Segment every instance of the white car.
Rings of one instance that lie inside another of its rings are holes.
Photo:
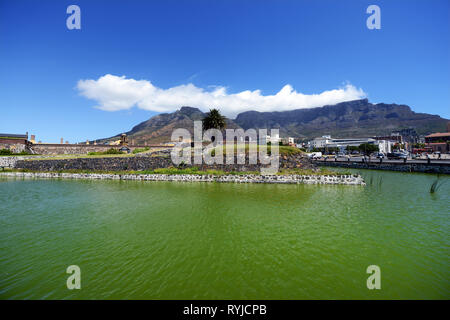
[[[308,154],[308,157],[312,159],[317,159],[322,157],[322,153],[320,152],[315,152]]]

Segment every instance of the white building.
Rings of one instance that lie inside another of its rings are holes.
[[[331,136],[327,135],[326,135],[319,138],[315,138],[315,139],[310,141],[309,144],[309,148],[324,148],[329,142],[331,140]]]
[[[322,136],[321,138],[317,138],[311,141],[310,141],[309,145],[310,149],[315,148],[338,148],[340,152],[345,152],[348,146],[357,147],[364,143],[373,144],[378,146],[380,152],[387,153],[391,152],[392,142],[387,140],[376,140],[372,138],[358,138],[338,139],[334,139],[329,136]]]
[[[348,139],[330,139],[328,143],[324,146],[327,148],[339,148],[339,151],[342,152],[346,151],[346,150],[348,146],[357,147],[363,144],[369,143],[370,144],[375,144],[376,140],[371,138],[352,138]]]
[[[270,142],[272,144],[278,144],[281,140],[279,136],[279,134],[275,134],[274,137],[269,136],[271,135],[266,135],[265,140],[263,136],[262,139],[262,143],[263,145],[268,143]]]
[[[394,143],[394,142],[386,140],[377,140],[376,143],[378,145],[379,151],[385,154],[393,152],[392,151],[392,146]]]

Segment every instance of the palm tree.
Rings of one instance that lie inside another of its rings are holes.
[[[217,129],[221,130],[225,128],[226,126],[226,117],[220,114],[220,110],[213,108],[208,112],[206,116],[203,120],[203,130],[213,129]],[[216,145],[215,141],[217,137],[213,136],[212,135],[211,140],[215,146]]]
[[[221,112],[217,109],[213,108],[208,112],[206,116],[203,120],[203,128],[204,130],[213,129],[217,129],[221,130],[225,128],[226,126],[226,117],[225,117],[219,113]]]

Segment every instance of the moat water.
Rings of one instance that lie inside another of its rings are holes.
[[[240,184],[114,181],[35,180],[0,178],[0,299],[400,299],[450,299],[449,215],[450,191],[450,177],[441,177],[442,185],[434,194],[429,192],[436,175],[372,171],[359,171],[365,176],[368,186]],[[366,285],[368,265],[378,265],[381,270],[381,290],[369,290]],[[81,290],[68,290],[66,267],[77,264],[81,270]]]

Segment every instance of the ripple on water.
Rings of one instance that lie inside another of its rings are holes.
[[[0,180],[0,249],[0,298],[11,299],[237,299],[438,298],[449,298],[449,217],[450,183],[444,184],[436,195],[431,195],[428,190],[435,176],[382,172],[371,173],[379,183],[366,186],[266,185],[244,184],[146,182],[124,181]],[[377,293],[367,290],[365,269],[373,263],[382,268],[383,290]],[[67,265],[78,264],[82,270],[82,291],[70,291],[65,288]]]

